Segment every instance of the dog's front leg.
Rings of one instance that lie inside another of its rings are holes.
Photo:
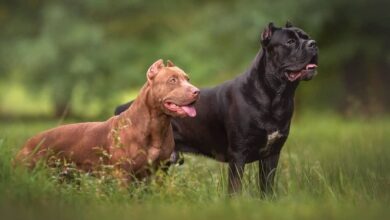
[[[121,190],[126,190],[128,187],[131,180],[131,177],[128,172],[122,169],[118,168],[116,168],[113,173],[113,176],[117,179],[119,186]]]
[[[228,178],[229,180],[228,185],[228,189],[229,195],[233,195],[241,192],[242,184],[242,180],[245,167],[245,157],[243,154],[235,152],[231,152],[233,153],[230,153],[229,168],[229,173]]]
[[[260,189],[262,196],[267,194],[271,194],[273,191],[274,178],[278,162],[281,149],[287,139],[287,135],[280,135],[276,133],[267,136],[268,138],[267,143],[265,147],[260,149],[260,156],[259,165],[259,179]]]
[[[273,192],[274,180],[275,175],[279,159],[279,153],[278,153],[271,155],[263,159],[259,160],[259,181],[261,193],[262,196],[269,195]]]

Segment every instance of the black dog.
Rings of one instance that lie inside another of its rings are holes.
[[[272,190],[275,171],[278,163],[280,152],[289,134],[290,124],[294,109],[294,94],[300,80],[310,80],[316,73],[318,50],[316,43],[302,30],[287,23],[285,28],[277,28],[271,22],[262,34],[261,39],[262,48],[257,55],[248,71],[233,80],[224,83],[214,88],[201,90],[199,101],[195,105],[198,115],[194,118],[172,119],[176,146],[175,150],[181,152],[188,152],[200,154],[213,158],[219,161],[229,163],[229,192],[233,193],[241,190],[241,178],[246,164],[259,160],[259,179],[262,193]],[[115,109],[117,114],[128,108],[130,102]],[[176,151],[171,157],[177,157]]]

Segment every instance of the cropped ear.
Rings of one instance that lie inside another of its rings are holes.
[[[168,60],[167,63],[167,67],[174,67],[175,65],[172,61]]]
[[[273,33],[276,29],[276,28],[273,23],[274,22],[270,22],[266,28],[264,30],[261,35],[261,42],[264,47],[267,46],[273,34]]]
[[[286,28],[290,28],[294,26],[293,25],[290,21],[287,21],[285,25]]]
[[[147,76],[148,80],[152,80],[158,73],[163,67],[165,67],[162,59],[158,59],[160,60],[155,61],[149,68],[147,72]]]

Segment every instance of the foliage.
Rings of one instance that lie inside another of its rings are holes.
[[[144,73],[149,65],[158,58],[171,59],[189,73],[194,83],[203,86],[210,86],[232,78],[247,68],[260,47],[259,38],[261,30],[270,20],[281,26],[288,20],[305,30],[317,40],[320,48],[320,74],[312,81],[299,88],[299,97],[305,101],[304,106],[312,109],[337,108],[347,112],[351,110],[370,114],[383,112],[390,109],[390,101],[386,97],[386,82],[390,77],[387,73],[390,68],[388,39],[390,35],[389,15],[386,11],[389,6],[389,1],[381,0],[359,0],[352,3],[348,0],[314,1],[305,0],[293,1],[267,1],[263,0],[223,1],[219,0],[205,1],[179,1],[175,0],[159,1],[119,0],[114,2],[106,0],[89,0],[85,1],[69,0],[49,0],[23,1],[18,0],[0,2],[0,23],[3,27],[0,36],[0,78],[3,82],[0,86],[7,86],[7,82],[19,82],[35,95],[44,90],[51,95],[57,116],[78,99],[86,105],[97,101],[103,104],[117,104],[126,91],[138,89],[145,81]]]

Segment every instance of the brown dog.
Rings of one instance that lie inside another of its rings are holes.
[[[147,81],[132,105],[126,111],[103,122],[91,122],[65,125],[45,131],[29,139],[16,157],[15,162],[24,164],[33,168],[39,159],[47,159],[54,156],[59,159],[73,162],[80,170],[91,171],[102,165],[112,165],[116,171],[120,171],[121,176],[129,181],[131,177],[143,177],[149,165],[156,167],[163,161],[169,159],[174,147],[174,140],[170,121],[172,117],[196,117],[196,111],[193,105],[199,96],[199,90],[188,82],[189,78],[185,72],[169,61],[166,68],[161,59],[153,64],[147,72]]]

